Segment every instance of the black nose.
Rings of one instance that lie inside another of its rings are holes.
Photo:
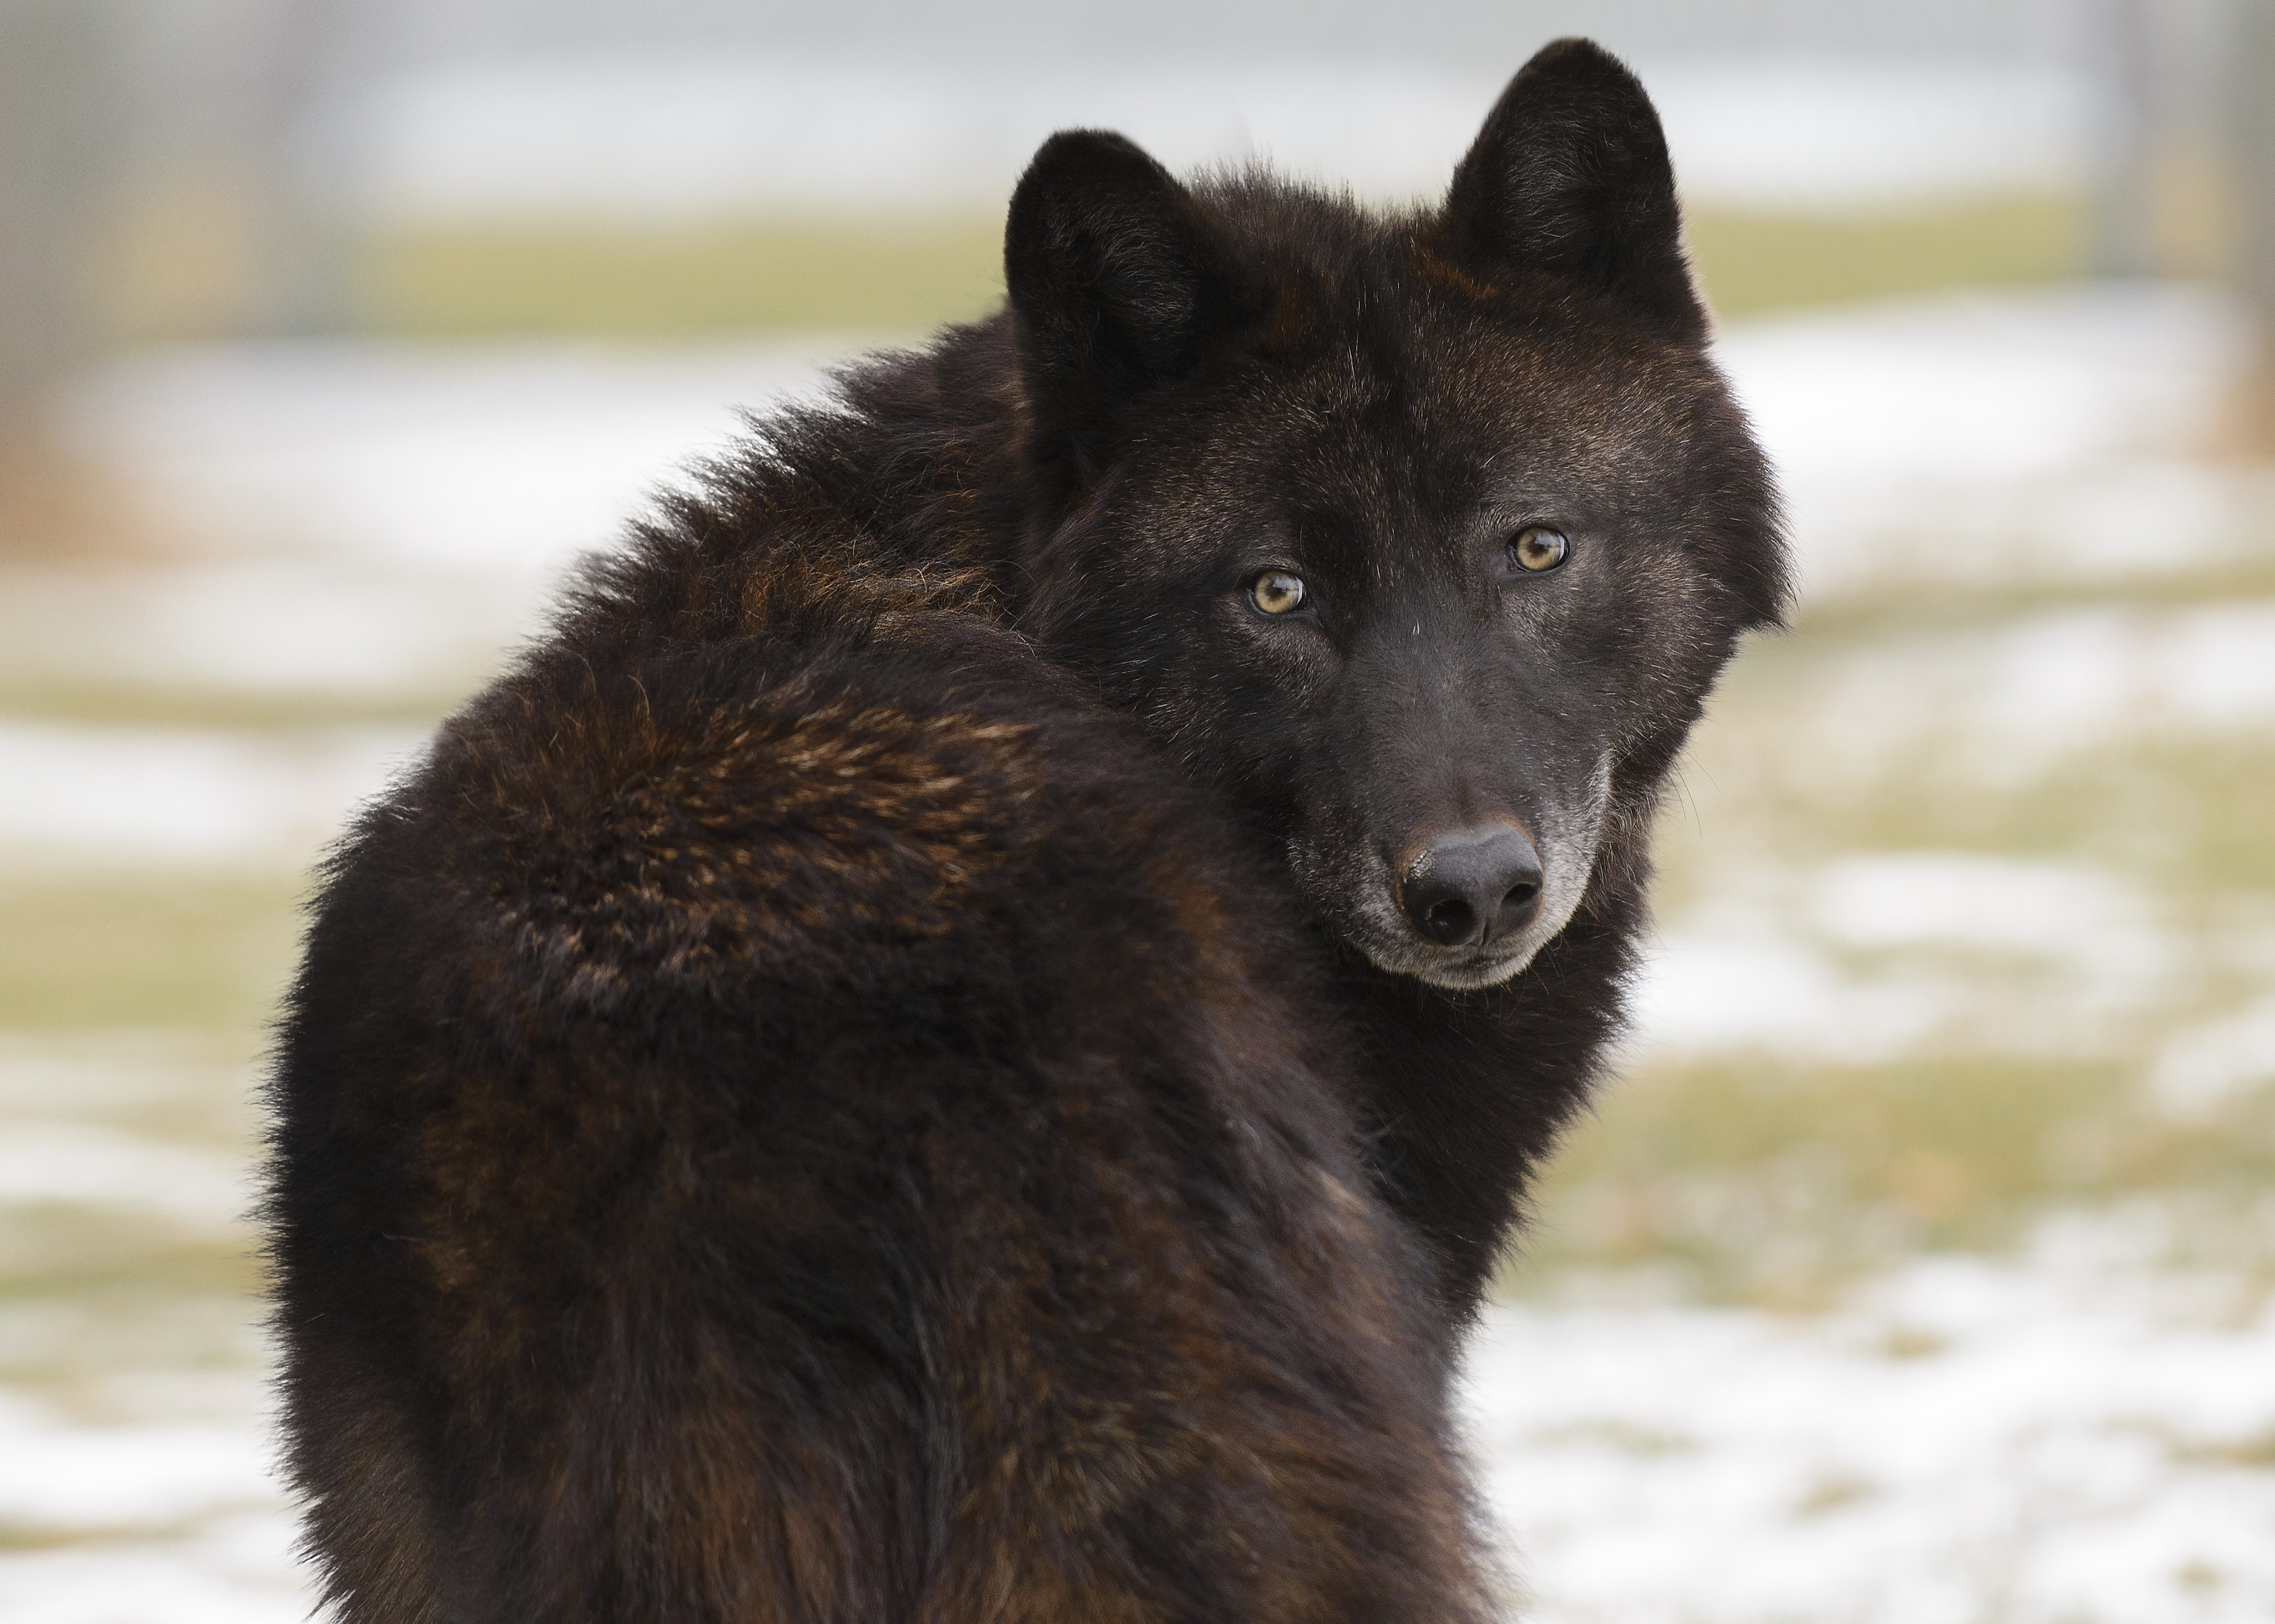
[[[1542,883],[1542,868],[1530,839],[1512,824],[1493,824],[1455,831],[1432,842],[1409,867],[1400,890],[1401,905],[1413,927],[1426,939],[1441,946],[1460,947],[1495,940],[1521,928],[1536,907]]]

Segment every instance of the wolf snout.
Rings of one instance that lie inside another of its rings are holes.
[[[1497,823],[1456,830],[1433,838],[1404,866],[1399,886],[1400,906],[1415,932],[1441,947],[1458,948],[1490,943],[1522,928],[1534,913],[1542,889],[1543,872],[1537,851],[1526,833],[1511,823]]]

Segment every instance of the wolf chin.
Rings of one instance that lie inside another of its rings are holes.
[[[1651,804],[1735,640],[1779,616],[1785,584],[1769,477],[1707,350],[1659,125],[1635,79],[1590,43],[1545,49],[1510,83],[1436,209],[1385,215],[1256,171],[1181,184],[1119,137],[1072,131],[1042,147],[1009,205],[1003,313],[843,374],[828,402],[782,412],[582,578],[548,637],[442,728],[423,765],[366,814],[330,861],[280,1045],[268,1206],[289,1464],[329,1602],[356,1624],[506,1620],[1476,1620],[1502,1599],[1451,1430],[1448,1373],[1528,1182],[1595,1076],[1641,922]]]

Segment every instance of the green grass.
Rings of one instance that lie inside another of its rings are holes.
[[[805,326],[921,329],[984,315],[1001,300],[1001,220],[994,217],[850,223],[767,222],[631,230],[489,227],[399,230],[374,239],[364,261],[363,310],[375,329],[424,334],[540,331],[676,336],[724,329]],[[1689,234],[1701,276],[1715,306],[1725,316],[1956,285],[2058,280],[2082,268],[2082,211],[2068,200],[2022,196],[1877,217],[1825,218],[1694,212]]]
[[[256,1033],[270,1017],[296,954],[299,918],[294,903],[307,884],[295,878],[193,879],[157,872],[106,874],[97,879],[0,880],[0,916],[9,922],[0,937],[0,1030],[56,1034],[77,1029],[165,1028],[233,1034]]]
[[[202,686],[189,679],[162,690],[130,684],[43,681],[35,676],[14,681],[0,673],[0,716],[97,727],[109,725],[293,730],[366,726],[432,727],[480,684],[477,678],[451,691],[424,681],[411,688],[355,692],[264,691]]]
[[[2085,269],[2084,211],[2073,199],[2023,195],[1874,215],[1821,217],[1692,210],[1686,230],[1696,268],[1716,311],[1726,317],[1961,286],[2052,282],[2075,276]]]
[[[97,1296],[155,1293],[162,1298],[188,1300],[246,1293],[257,1277],[257,1265],[243,1242],[231,1235],[202,1242],[181,1236],[140,1214],[57,1205],[17,1207],[0,1221],[0,1296]]]
[[[1504,1284],[1515,1292],[1553,1288],[1568,1270],[1658,1270],[1686,1296],[1799,1308],[1820,1304],[1856,1277],[1927,1250],[1999,1250],[2024,1239],[2032,1220],[2053,1210],[2177,1191],[2240,1225],[2275,1175],[2275,1101],[2241,1099],[2201,1122],[2166,1122],[2141,1109],[2123,1063],[1950,1055],[1851,1068],[1761,1057],[1652,1066],[1607,1091],[1599,1110],[1568,1137],[1538,1195],[1539,1220]]]
[[[1855,637],[1810,630],[1756,643],[1732,671],[1682,768],[1686,797],[1672,802],[1661,822],[1662,901],[1679,903],[1712,877],[1707,866],[1742,856],[1784,864],[1828,859],[1846,852],[1943,849],[2094,864],[2147,889],[2186,926],[2198,925],[2222,898],[2263,896],[2275,911],[2275,849],[2265,809],[2275,804],[2275,755],[2251,736],[2145,736],[2086,748],[2018,782],[1989,786],[1954,778],[1931,736],[1925,759],[1884,758],[1860,776],[1837,776],[1795,758],[1785,738],[1815,705],[1816,689],[1832,659],[1858,648],[1903,649],[1904,630],[1877,616]],[[1932,638],[1954,629],[1928,618],[1910,629]],[[1700,806],[1712,807],[1710,827],[1692,820]],[[1931,660],[1932,647],[1916,647],[1909,658]]]
[[[1001,300],[1001,220],[981,217],[852,223],[766,222],[623,230],[597,228],[472,228],[396,231],[371,241],[363,265],[362,306],[368,324],[381,330],[431,335],[525,331],[679,336],[723,330],[790,327],[926,329],[986,314]]]
[[[1995,628],[2024,615],[2097,607],[2186,608],[2228,600],[2275,598],[2275,533],[2263,537],[2256,551],[2207,562],[2200,567],[2149,571],[2141,574],[2049,582],[2014,579],[1986,583],[1949,581],[1925,569],[1915,581],[1878,583],[1871,591],[1799,605],[1791,636],[1757,641],[1756,660],[1781,647],[1822,648],[1927,628],[1947,631]]]
[[[680,225],[489,224],[400,226],[379,230],[357,246],[351,266],[355,320],[368,331],[431,336],[543,333],[672,337],[787,327],[920,330],[987,314],[1002,298],[1000,212],[936,217],[725,220]],[[2075,199],[2020,194],[1872,215],[1819,217],[1698,209],[1689,215],[1689,240],[1703,282],[1724,316],[1956,286],[2052,281],[2082,268],[2082,210]],[[243,209],[210,192],[143,200],[113,234],[120,245],[88,290],[102,325],[122,342],[208,336],[228,332],[246,306],[252,257],[238,240],[248,229]]]

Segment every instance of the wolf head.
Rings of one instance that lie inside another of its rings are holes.
[[[1742,631],[1776,619],[1786,590],[1773,496],[1762,456],[1706,351],[1708,323],[1684,261],[1672,172],[1659,122],[1639,83],[1596,46],[1567,40],[1544,49],[1508,85],[1435,211],[1387,218],[1257,173],[1182,185],[1134,145],[1109,133],[1068,132],[1043,146],[1012,200],[1005,256],[1031,486],[1028,630],[1085,671],[1279,846],[1317,917],[1377,965],[1447,987],[1485,987],[1515,975],[1584,903],[1608,850],[1637,832],[1712,682]]]

